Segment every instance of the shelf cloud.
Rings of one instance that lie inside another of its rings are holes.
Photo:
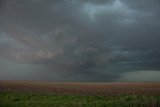
[[[66,81],[134,81],[134,79],[130,80],[131,75],[135,77],[135,82],[139,74],[141,75],[149,72],[151,77],[149,78],[139,79],[139,81],[155,81],[156,75],[154,74],[159,74],[160,68],[160,50],[159,48],[160,44],[159,40],[160,40],[160,0],[135,0],[133,1],[127,0],[55,0],[2,0],[0,2],[0,68],[1,66],[0,75],[0,79],[7,80],[18,80],[22,79],[29,80],[43,80]]]

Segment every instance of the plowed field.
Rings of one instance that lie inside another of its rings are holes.
[[[28,81],[0,81],[0,91],[7,91],[26,92],[30,92],[47,93],[66,94],[71,94],[90,95],[101,95],[106,96],[111,95],[128,94],[132,95],[130,94],[136,95],[134,94],[152,95],[160,95],[160,83],[125,83],[113,82],[107,83],[103,82],[98,83],[94,82],[56,82],[46,82]]]

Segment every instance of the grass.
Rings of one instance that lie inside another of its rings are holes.
[[[123,95],[105,96],[90,96],[72,95],[64,95],[52,94],[32,93],[20,92],[22,93],[14,92],[0,92],[0,107],[160,107],[160,96],[156,96],[138,95]]]

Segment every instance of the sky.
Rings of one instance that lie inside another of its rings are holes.
[[[122,81],[131,82],[129,81],[145,82],[160,81],[160,0],[0,0],[0,80],[29,80],[52,81],[90,81],[97,82]]]

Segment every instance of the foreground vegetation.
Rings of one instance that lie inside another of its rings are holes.
[[[160,96],[150,96],[142,95],[144,96],[138,95],[129,95],[105,96],[107,97],[101,96],[89,96],[71,95],[67,95],[49,94],[32,93],[28,93],[8,92],[0,92],[0,107],[159,107],[160,105]]]

